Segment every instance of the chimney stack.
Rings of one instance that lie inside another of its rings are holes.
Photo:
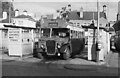
[[[23,14],[27,16],[28,15],[26,9],[25,11],[24,9]]]
[[[19,15],[19,10],[17,8],[15,11],[15,17]]]
[[[103,11],[106,15],[107,18],[107,6],[105,5],[103,5]]]
[[[7,12],[3,12],[3,19],[7,19]]]
[[[60,18],[60,10],[57,10],[57,18]]]
[[[80,10],[80,18],[83,18],[83,7],[81,7]]]

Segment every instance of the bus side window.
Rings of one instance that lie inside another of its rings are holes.
[[[76,30],[77,36],[75,37],[79,38],[79,32],[77,31]]]
[[[78,38],[80,38],[80,32],[78,32]]]
[[[71,29],[70,34],[70,38],[73,38],[73,31]]]
[[[82,32],[80,32],[80,39],[82,36]]]
[[[75,31],[72,30],[72,34],[71,32],[72,35],[72,38],[75,38]]]
[[[73,38],[77,37],[76,36],[75,31],[73,31]]]

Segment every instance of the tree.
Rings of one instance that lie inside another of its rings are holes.
[[[36,28],[40,28],[41,27],[41,23],[40,20],[36,22]]]
[[[69,9],[68,11],[67,8],[67,7],[62,7],[60,11],[57,10],[57,14],[59,12],[62,18],[63,19],[69,21],[68,16],[71,10],[70,8]],[[68,6],[68,7],[72,7],[71,6],[70,3]]]

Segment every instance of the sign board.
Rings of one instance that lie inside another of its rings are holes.
[[[8,43],[9,51],[9,55],[18,56],[22,56],[22,52],[21,41],[21,29],[19,28],[9,28],[8,31],[8,41],[9,45]],[[18,51],[18,49],[19,49],[19,50]]]
[[[48,26],[53,27],[58,27],[58,22],[52,22],[48,23]]]
[[[20,56],[31,54],[33,51],[33,39],[32,41],[33,37],[33,33],[31,29],[27,29],[15,28],[9,28],[8,31],[9,46],[9,55]]]
[[[20,29],[16,28],[10,28],[8,31],[8,35],[10,43],[11,42],[17,42],[21,40],[19,40],[20,38]]]

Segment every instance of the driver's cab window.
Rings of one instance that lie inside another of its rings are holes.
[[[61,37],[62,38],[69,37],[69,33],[70,34],[68,29],[64,28],[53,28],[52,31],[52,36],[55,37]]]
[[[41,36],[44,37],[50,37],[50,28],[42,28],[41,31]]]
[[[66,37],[68,35],[64,32],[59,32],[59,36],[62,37]]]

